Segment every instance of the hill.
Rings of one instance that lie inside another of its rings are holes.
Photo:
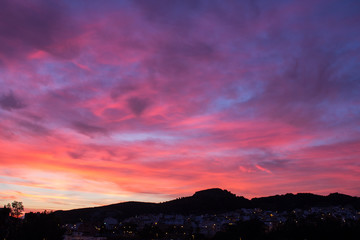
[[[101,221],[106,217],[113,217],[119,219],[124,219],[132,216],[152,213],[153,214],[163,213],[168,214],[194,214],[215,213],[235,210],[242,208],[260,208],[266,210],[291,210],[296,208],[305,209],[313,207],[349,206],[360,210],[360,198],[337,193],[326,196],[317,195],[309,193],[305,193],[278,195],[259,198],[254,198],[250,200],[240,196],[237,196],[228,191],[216,188],[196,192],[194,195],[177,199],[162,203],[128,202],[121,203],[98,207],[90,208],[77,209],[65,211],[56,211],[55,215],[61,219],[65,223],[72,223],[82,221],[93,221],[91,222]]]

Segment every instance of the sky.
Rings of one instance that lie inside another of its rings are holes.
[[[133,200],[137,201],[162,202],[179,197],[192,195],[195,191],[218,187],[248,198],[289,193],[308,192],[325,195],[336,192],[360,197],[360,2],[356,0],[304,0],[298,1],[236,0],[137,0],[133,1],[71,0],[58,1],[48,0],[0,0],[0,205],[15,201],[23,201],[26,211],[47,209],[54,210],[97,206]]]

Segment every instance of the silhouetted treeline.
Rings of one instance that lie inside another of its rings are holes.
[[[13,223],[13,219],[9,217],[11,209],[5,207],[4,208],[0,208],[0,239],[6,239],[10,232],[10,227]]]
[[[9,216],[10,212],[8,208],[0,209],[0,239],[13,240],[44,240],[42,239],[51,240],[62,240],[63,238],[64,231],[61,227],[59,219],[52,213],[42,212],[44,213],[27,213],[24,219],[16,218]]]

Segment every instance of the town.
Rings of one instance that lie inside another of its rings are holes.
[[[259,209],[247,209],[243,208],[235,211],[215,214],[190,215],[172,214],[150,214],[131,217],[119,222],[117,219],[110,217],[105,218],[103,222],[95,224],[83,222],[62,225],[66,230],[63,240],[90,240],[125,239],[212,239],[219,233],[228,231],[230,227],[235,226],[240,223],[259,224],[266,234],[277,230],[283,225],[290,223],[296,223],[310,222],[316,224],[318,220],[325,222],[331,220],[339,223],[343,226],[349,226],[357,223],[359,226],[360,216],[360,212],[352,208],[346,208],[337,206],[324,208],[315,207],[305,210],[299,209],[295,209],[291,211],[266,211]]]

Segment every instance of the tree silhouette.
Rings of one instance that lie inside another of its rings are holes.
[[[45,211],[41,213],[39,212],[35,213],[31,212],[26,214],[18,233],[17,239],[22,240],[40,240],[44,239],[49,240],[63,240],[63,235],[65,230],[61,228],[59,219],[55,217],[53,213],[50,213]]]
[[[12,205],[8,204],[7,203],[7,208],[11,209],[10,212],[11,216],[14,217],[19,218],[23,211],[24,211],[24,207],[22,202],[14,201],[10,204]]]

